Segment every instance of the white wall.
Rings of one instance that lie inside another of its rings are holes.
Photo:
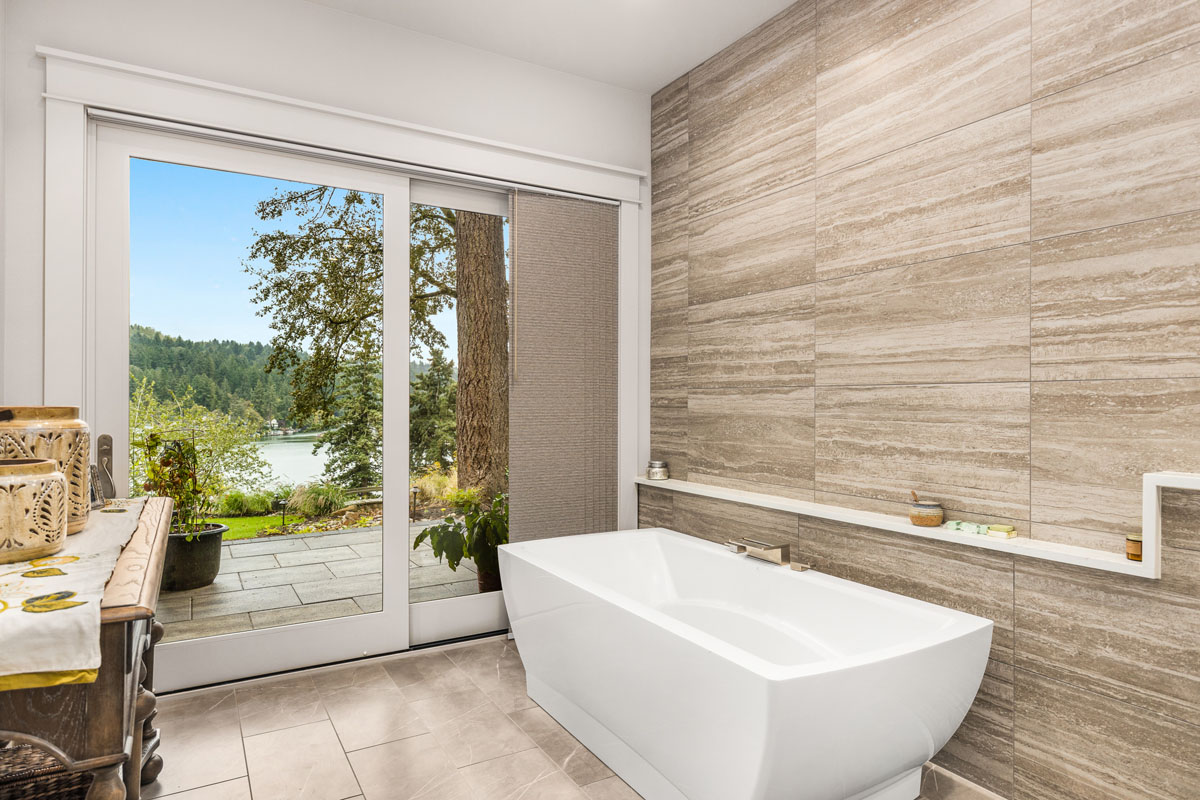
[[[0,269],[0,331],[0,402],[40,403],[42,367],[42,206],[44,115],[44,66],[33,47],[44,45],[375,114],[472,135],[648,171],[650,96],[583,79],[295,0],[2,0],[5,6],[0,56],[5,110],[0,138],[7,171],[4,175],[3,265]],[[648,230],[648,207],[643,219]]]

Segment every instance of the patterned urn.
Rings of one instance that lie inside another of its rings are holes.
[[[68,534],[78,533],[86,526],[90,509],[90,496],[89,492],[90,434],[87,424],[78,418],[79,407],[61,406],[0,407],[0,459],[52,459],[67,479]]]
[[[68,520],[67,479],[52,459],[0,459],[0,563],[24,561],[52,555],[63,548],[67,534]]]

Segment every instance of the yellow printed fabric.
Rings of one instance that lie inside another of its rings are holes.
[[[86,529],[68,538],[64,549],[55,555],[22,562],[0,565],[0,691],[90,682],[94,681],[100,665],[100,606],[104,591],[121,551],[134,532],[144,501],[131,503],[125,513],[92,514]]]

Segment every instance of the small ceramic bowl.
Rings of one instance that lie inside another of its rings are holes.
[[[938,503],[917,502],[910,505],[910,522],[915,525],[926,527],[936,527],[942,525],[944,514],[942,506]]]

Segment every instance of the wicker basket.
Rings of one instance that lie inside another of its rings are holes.
[[[89,772],[69,772],[53,757],[39,748],[22,744],[15,744],[0,748],[0,800],[84,800],[93,778]]]

